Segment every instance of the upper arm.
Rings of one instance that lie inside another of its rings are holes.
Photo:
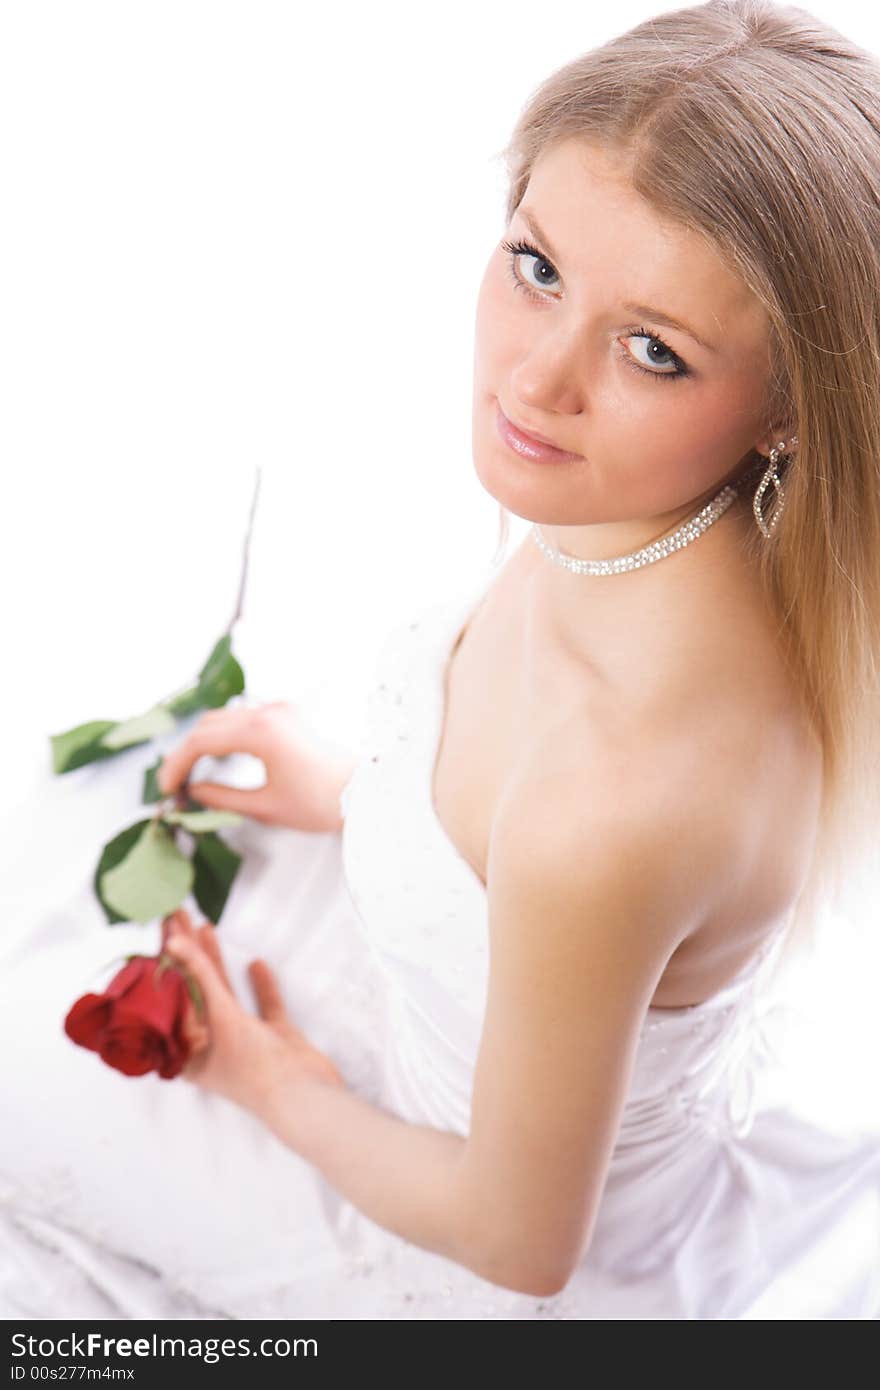
[[[719,839],[689,786],[679,787],[667,753],[631,755],[624,768],[614,766],[615,754],[606,749],[601,770],[593,757],[589,780],[561,771],[528,778],[504,799],[494,822],[488,869],[490,964],[487,1003],[474,1080],[470,1129],[460,1167],[460,1208],[470,1249],[479,1251],[485,1278],[534,1293],[553,1292],[565,1283],[589,1242],[632,1071],[643,1020],[667,960],[704,914],[710,885],[718,868]],[[590,797],[590,785],[614,789],[613,800]]]

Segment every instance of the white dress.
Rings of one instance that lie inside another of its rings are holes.
[[[55,779],[40,789],[40,843],[24,847],[0,884],[0,1055],[4,1057],[0,1146],[0,1315],[6,1318],[687,1319],[880,1318],[880,1131],[831,1132],[785,1106],[757,1107],[755,1083],[762,1060],[762,986],[785,930],[724,989],[704,1005],[648,1011],[591,1247],[563,1292],[542,1298],[500,1288],[374,1224],[246,1112],[182,1079],[126,1078],[65,1037],[61,1022],[75,996],[106,983],[116,953],[157,950],[158,927],[106,926],[90,885],[99,847],[131,819],[143,769],[156,755],[150,746]],[[487,983],[487,904],[482,882],[448,839],[432,807],[431,778],[443,716],[443,678],[451,648],[485,582],[445,603],[428,607],[391,631],[380,655],[360,760],[342,796],[344,832],[318,835],[245,823],[224,835],[246,856],[218,929],[233,983],[252,1009],[246,963],[259,953],[277,970],[290,1014],[363,1096],[410,1121],[465,1135]],[[48,843],[67,867],[51,884],[40,878],[41,850]]]

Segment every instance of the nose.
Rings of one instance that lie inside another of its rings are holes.
[[[514,396],[522,402],[531,417],[542,412],[564,416],[578,415],[585,411],[587,405],[582,374],[578,370],[574,344],[553,327],[548,325],[537,336],[530,340],[513,373],[511,383]]]

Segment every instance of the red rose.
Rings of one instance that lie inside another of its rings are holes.
[[[189,994],[187,985],[181,970],[168,964],[168,957],[134,956],[113,978],[102,994],[88,993],[76,1000],[64,1019],[64,1030],[73,1042],[100,1053],[103,1062],[130,1076],[142,1075],[154,1070],[163,1078],[170,1079],[178,1075],[188,1060],[190,1049],[184,1034],[184,1022]]]

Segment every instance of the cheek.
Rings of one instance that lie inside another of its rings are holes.
[[[517,341],[516,320],[516,305],[511,302],[515,291],[505,278],[504,268],[498,256],[492,256],[483,277],[478,294],[475,321],[475,350],[478,361],[496,364],[514,356]]]
[[[711,383],[701,383],[702,390],[694,394],[693,403],[682,417],[681,442],[695,468],[705,476],[707,485],[723,470],[734,465],[752,446],[757,435],[758,413],[754,407],[755,393],[747,386],[732,386],[728,383],[713,388]]]
[[[608,466],[608,475],[623,492],[633,489],[629,500],[644,514],[665,512],[681,505],[686,498],[706,491],[720,475],[734,464],[749,445],[739,452],[731,437],[730,403],[705,398],[695,382],[692,390],[684,383],[643,383],[625,365],[617,369],[618,384],[604,396],[604,404],[594,400],[596,436],[604,445],[601,456]]]
[[[610,348],[604,370],[593,383],[586,386],[585,408],[590,418],[588,434],[603,446],[603,452],[618,467],[629,473],[628,459],[641,468],[646,462],[656,479],[691,475],[700,455],[712,456],[705,437],[705,413],[696,403],[684,382],[658,382],[642,376],[619,358],[626,348],[619,344]]]
[[[628,428],[643,431],[642,442],[648,439],[665,452],[691,457],[693,464],[705,459],[710,469],[720,453],[728,454],[740,436],[748,435],[751,426],[750,413],[743,410],[741,401],[734,392],[716,387],[704,378],[692,378],[679,381],[652,381],[636,374],[623,363],[613,369],[610,380],[614,382],[620,419],[626,418]]]

